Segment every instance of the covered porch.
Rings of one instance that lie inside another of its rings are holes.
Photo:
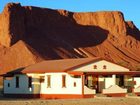
[[[96,93],[100,93],[104,94],[108,96],[126,96],[126,93],[133,93],[140,94],[140,72],[136,71],[130,71],[128,72],[85,72],[83,76],[84,86],[88,87],[89,89],[96,90]]]

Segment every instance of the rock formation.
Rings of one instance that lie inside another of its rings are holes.
[[[22,41],[18,41],[16,44],[8,48],[4,47],[1,47],[0,50],[0,64],[1,68],[0,66],[1,71],[0,72],[1,74],[7,71],[8,71],[18,68],[30,65],[31,64],[37,63],[38,62],[42,60],[42,59],[37,52],[36,52],[26,44]]]
[[[122,65],[129,66],[133,70],[137,70],[140,66],[140,32],[134,24],[130,21],[125,21],[124,17],[122,13],[118,11],[114,11],[106,12],[107,11],[100,12],[96,12],[76,13],[63,10],[54,10],[45,8],[22,6],[18,3],[10,3],[5,6],[3,11],[0,15],[0,44],[1,46],[0,51],[0,55],[2,70],[3,71],[11,70],[20,67],[29,65],[40,61],[44,59],[57,59],[74,58],[89,57],[93,57],[97,56],[106,58]],[[11,58],[13,61],[12,63]]]

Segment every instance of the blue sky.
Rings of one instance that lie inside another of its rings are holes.
[[[70,11],[83,12],[87,11],[89,12],[94,11],[92,12],[99,11],[113,11],[117,10],[118,11],[122,11],[124,13],[125,19],[126,20],[132,20],[139,29],[140,29],[140,0],[0,0],[0,12],[2,12],[4,5],[9,2],[20,2],[22,6],[26,5],[42,7],[57,9],[65,9]]]

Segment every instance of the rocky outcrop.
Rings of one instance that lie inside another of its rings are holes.
[[[18,2],[17,4],[11,3],[10,5],[10,3],[6,5],[0,17],[0,43],[5,46],[8,47],[14,44],[19,40],[22,39],[22,36],[25,35],[24,19],[23,14],[24,16],[23,12],[24,10],[22,9],[20,4]]]
[[[40,57],[38,53],[37,53],[28,45],[22,41],[18,41],[17,43],[9,48],[3,47],[1,45],[0,52],[0,64],[1,68],[0,69],[1,69],[0,73],[3,74],[1,73],[7,72],[11,70],[13,70],[17,68],[28,66],[28,65],[36,63],[41,61],[42,59],[43,61],[42,57]]]
[[[140,67],[140,36],[139,38],[140,32],[137,28],[132,22],[126,22],[122,13],[118,11],[89,12],[83,13],[76,13],[63,10],[55,10],[44,8],[33,7],[25,6],[21,6],[18,2],[17,4],[13,3],[8,3],[5,7],[3,11],[0,15],[0,42],[1,46],[6,46],[3,48],[1,48],[1,51],[5,51],[5,49],[13,49],[13,46],[17,45],[17,41],[21,40],[37,52],[41,59],[55,59],[74,58],[89,57],[93,57],[97,56],[106,58],[122,65],[126,65],[135,70]],[[25,64],[20,66],[29,65],[33,63],[38,62],[38,60],[31,63],[30,61]],[[11,65],[15,65],[10,63],[5,63],[5,65]],[[17,63],[17,66],[12,66],[14,68],[20,67]],[[12,68],[7,68],[3,70],[8,70]],[[15,55],[20,52],[14,52]],[[26,59],[31,57],[29,55]],[[19,46],[18,49],[21,49]],[[9,50],[6,51],[9,52]],[[35,56],[37,55],[33,54]]]
[[[94,12],[89,13],[91,12],[87,13],[75,13],[73,16],[75,20],[78,24],[85,25],[92,25],[101,27],[103,29],[107,30],[112,34],[116,35],[117,36],[122,35],[126,35],[126,26],[123,15],[121,12],[117,11],[112,11],[114,12],[98,12],[92,13]]]

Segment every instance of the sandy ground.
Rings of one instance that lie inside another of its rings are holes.
[[[82,99],[61,99],[53,100],[55,99],[50,100],[40,99],[23,99],[9,98],[2,97],[4,96],[1,94],[2,93],[2,89],[0,88],[0,105],[140,105],[140,95],[139,97],[137,96],[131,96],[131,94],[126,97],[103,97],[99,95],[99,97],[92,98]]]
[[[132,96],[124,98],[119,98],[103,97],[99,97],[87,99],[64,99],[66,100],[62,99],[52,100],[34,99],[16,99],[4,98],[0,98],[0,105],[140,105],[140,97]]]

